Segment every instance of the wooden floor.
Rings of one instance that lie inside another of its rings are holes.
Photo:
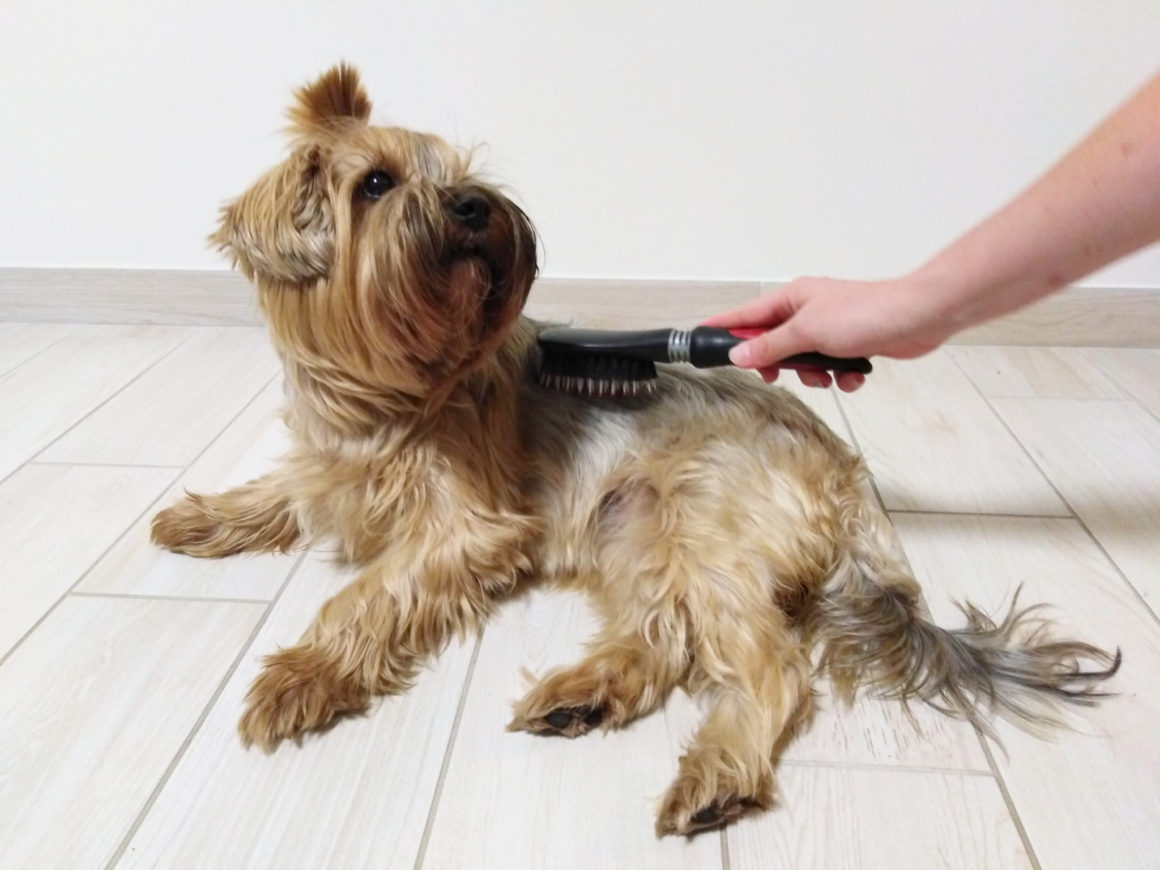
[[[1160,860],[1160,350],[957,347],[908,364],[883,361],[860,394],[808,391],[813,408],[866,454],[903,544],[938,619],[957,623],[952,598],[966,596],[993,611],[1022,583],[1025,601],[1049,601],[1066,629],[1125,653],[1115,700],[1073,719],[1073,730],[1046,742],[999,725],[1003,748],[927,710],[910,722],[895,705],[866,700],[844,711],[823,700],[824,712],[781,762],[778,809],[692,841],[653,839],[652,814],[700,714],[685,696],[624,732],[568,742],[507,733],[509,703],[523,691],[522,667],[536,672],[575,657],[593,622],[582,600],[541,590],[505,607],[481,636],[448,651],[408,694],[379,703],[371,713],[269,756],[241,749],[234,727],[260,655],[295,640],[320,604],[348,579],[321,554],[200,561],[159,552],[147,542],[148,517],[185,488],[218,490],[261,473],[283,447],[277,363],[260,329],[2,323],[0,327],[0,866],[7,868],[155,867],[598,868],[1157,868]]]

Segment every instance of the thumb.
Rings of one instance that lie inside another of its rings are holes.
[[[775,365],[788,357],[809,349],[803,347],[793,328],[787,324],[775,328],[755,338],[735,346],[730,352],[730,360],[734,365],[744,368],[763,368]]]

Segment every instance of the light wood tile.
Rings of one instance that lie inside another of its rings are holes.
[[[914,361],[875,360],[875,370],[863,388],[841,400],[888,509],[1050,515],[1066,515],[1068,509],[944,350]]]
[[[579,660],[582,642],[595,627],[587,607],[578,596],[538,589],[505,607],[486,629],[422,867],[427,868],[498,868],[551,867],[555,869],[604,867],[659,868],[712,868],[721,866],[718,834],[706,834],[689,841],[670,837],[658,841],[653,833],[655,805],[676,772],[682,741],[691,736],[699,717],[693,703],[678,691],[663,711],[647,717],[624,731],[604,735],[598,732],[573,740],[507,732],[511,702],[519,698],[528,686],[519,673],[524,666],[535,672]]]
[[[758,294],[760,285],[750,281],[603,280],[594,279],[543,278],[535,283],[525,310],[532,318],[610,329],[691,328],[710,315],[748,302]]]
[[[9,371],[70,333],[75,328],[66,324],[44,323],[0,323],[0,376]]]
[[[77,329],[0,379],[0,474],[1,479],[50,443],[176,345],[185,336],[181,329],[173,327],[116,327],[84,326]]]
[[[1155,416],[1160,418],[1160,350],[1146,349],[1130,349],[1095,348],[1083,350],[1086,358],[1110,377],[1128,394],[1146,408]]]
[[[12,647],[178,474],[174,469],[27,465],[0,485],[0,618],[0,658]]]
[[[184,465],[190,463],[253,396],[279,371],[279,363],[263,328],[190,328],[191,338],[47,449],[39,458],[50,461],[133,464]]]
[[[268,600],[273,597],[297,558],[292,554],[244,554],[224,559],[198,559],[165,551],[151,544],[148,530],[155,512],[181,498],[185,490],[196,492],[219,492],[252,479],[272,468],[288,446],[288,433],[277,415],[282,404],[280,384],[266,388],[158,500],[156,506],[139,519],[89,573],[79,587],[78,591],[220,598]]]
[[[7,867],[101,867],[106,863],[177,752],[264,610],[260,605],[71,598],[62,603],[0,669],[0,852]]]
[[[987,771],[988,765],[974,730],[965,723],[946,716],[921,703],[911,704],[911,718],[899,702],[861,695],[852,706],[846,706],[833,696],[823,680],[816,687],[820,692],[814,717],[808,727],[789,744],[783,757],[788,762],[817,762],[831,764],[863,764],[965,771]]]
[[[989,777],[937,773],[864,770],[811,767],[787,767],[780,774],[781,808],[763,816],[745,819],[728,832],[731,870],[768,870],[772,868],[860,870],[910,868],[1023,868],[1031,866],[995,781]]]
[[[994,400],[994,405],[1024,443],[1080,517],[1155,612],[1160,613],[1160,469],[1160,422],[1134,402],[1046,400]]]
[[[947,352],[987,397],[1094,398],[1120,399],[1124,397],[1123,392],[1085,356],[1085,350],[1076,348],[1013,347],[950,347]]]
[[[366,716],[341,721],[326,733],[305,738],[301,746],[285,743],[272,755],[242,748],[235,729],[243,708],[243,696],[259,668],[259,657],[296,641],[324,601],[352,578],[319,555],[311,555],[290,583],[125,852],[119,867],[187,866],[210,867],[340,867],[413,868],[470,661],[473,643],[453,644],[406,694],[381,700]],[[499,805],[503,796],[489,796]]]
[[[1074,730],[1059,731],[1052,740],[1038,739],[1002,722],[997,726],[1007,752],[995,751],[993,755],[1043,868],[1154,868],[1160,849],[1160,743],[1160,628],[1075,520],[926,516],[898,516],[897,529],[920,578],[938,593],[928,596],[934,613],[948,619],[951,597],[969,597],[989,612],[998,613],[1018,583],[1024,584],[1021,604],[1047,602],[1061,634],[1081,638],[1108,648],[1122,647],[1123,667],[1109,688],[1118,693],[1097,707],[1069,717]]]

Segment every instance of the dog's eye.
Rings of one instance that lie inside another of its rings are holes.
[[[372,170],[362,180],[359,187],[361,195],[369,199],[378,199],[395,186],[395,181],[390,174],[381,170]]]

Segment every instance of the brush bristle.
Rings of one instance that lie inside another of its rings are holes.
[[[578,353],[572,354],[545,351],[540,359],[539,384],[547,389],[590,398],[634,398],[650,396],[657,390],[657,374],[655,366],[651,361],[637,358]]]

